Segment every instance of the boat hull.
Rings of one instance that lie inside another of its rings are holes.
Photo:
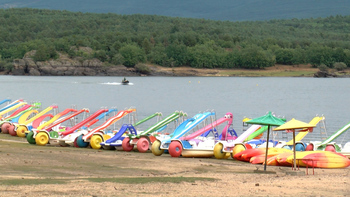
[[[184,149],[182,152],[182,157],[200,158],[209,158],[214,157],[214,153],[213,150],[196,150]]]

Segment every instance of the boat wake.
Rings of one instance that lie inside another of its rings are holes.
[[[106,85],[133,85],[133,83],[123,84],[119,82],[104,82],[106,83],[101,83],[99,84]]]

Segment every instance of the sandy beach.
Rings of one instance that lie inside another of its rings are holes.
[[[295,172],[289,167],[267,166],[267,174],[263,170],[263,166],[236,161],[231,158],[226,160],[220,160],[213,158],[172,158],[167,153],[156,157],[150,152],[145,153],[110,150],[97,150],[85,148],[29,145],[24,138],[14,137],[4,134],[0,134],[0,169],[1,173],[0,184],[0,196],[300,196],[350,196],[350,168],[342,169],[314,169],[314,176],[310,168],[306,176],[307,171],[304,167]]]

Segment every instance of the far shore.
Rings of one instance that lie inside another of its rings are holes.
[[[175,76],[204,76],[215,77],[213,76],[220,77],[315,77],[315,74],[319,72],[319,68],[315,68],[310,65],[275,65],[275,66],[262,69],[204,69],[200,69],[188,67],[172,67],[174,68],[156,66],[152,65],[151,68],[165,72],[171,72]],[[328,73],[333,76],[342,77],[348,77],[350,74],[350,69],[345,70],[341,72],[337,72],[337,71],[333,69],[329,69]]]
[[[112,67],[113,72],[105,71],[99,67],[95,68],[90,68],[90,71],[85,73],[72,71],[73,75],[68,75],[58,71],[54,72],[43,72],[38,70],[36,74],[26,72],[28,73],[23,72],[23,67],[21,72],[15,71],[4,71],[0,72],[0,75],[33,76],[125,76],[155,76],[178,77],[184,76],[193,77],[191,76],[198,77],[308,77],[331,78],[337,77],[342,78],[350,78],[350,67],[342,71],[338,71],[334,69],[330,69],[326,72],[322,72],[317,68],[310,65],[277,65],[270,67],[259,69],[232,69],[210,68],[212,69],[185,67],[165,67],[149,64],[144,64],[149,68],[150,72],[147,74],[142,74],[138,72],[133,68],[128,68],[122,65]]]

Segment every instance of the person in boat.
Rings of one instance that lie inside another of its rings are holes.
[[[123,83],[128,83],[130,81],[126,80],[125,76],[122,82]]]

